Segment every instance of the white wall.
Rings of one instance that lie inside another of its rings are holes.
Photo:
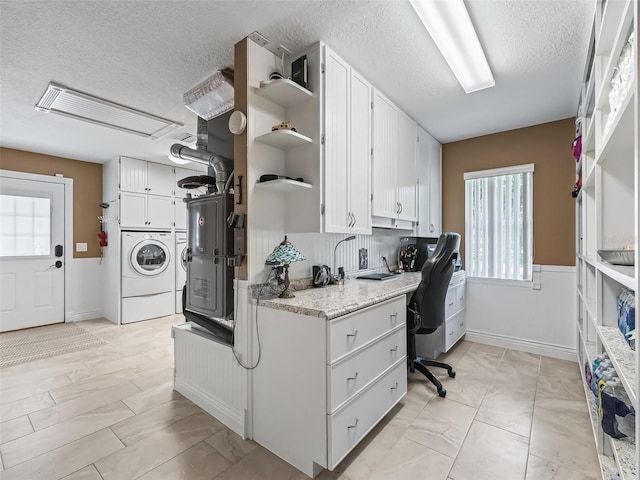
[[[104,280],[100,258],[71,258],[66,265],[67,273],[66,277],[67,281],[65,297],[65,322],[85,320],[102,317]]]
[[[540,290],[533,290],[531,282],[521,285],[481,279],[467,279],[467,340],[526,351],[569,360],[576,360],[575,299],[575,267],[549,266],[541,266],[539,275]]]

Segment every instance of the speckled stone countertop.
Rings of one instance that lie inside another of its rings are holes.
[[[421,275],[420,271],[412,273],[403,273],[392,279],[383,281],[350,279],[345,281],[344,285],[331,285],[320,288],[311,288],[299,291],[294,291],[295,297],[290,299],[284,299],[272,296],[260,298],[259,305],[265,307],[292,312],[303,315],[332,319],[410,292],[416,289],[420,281]]]

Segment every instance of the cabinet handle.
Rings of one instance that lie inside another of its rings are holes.
[[[352,227],[356,227],[355,226],[357,222],[355,215],[356,214],[352,214],[353,219],[353,223]]]
[[[399,213],[402,213],[403,209],[402,203],[399,203],[400,210]]]
[[[357,379],[358,375],[358,374],[357,370],[352,377],[347,377],[347,381],[353,380]]]
[[[449,332],[450,337],[452,334],[453,336],[454,331],[453,330]]]
[[[355,337],[357,335],[358,331],[357,329],[354,329],[353,333],[347,333],[346,336],[349,337]]]
[[[358,417],[356,417],[355,422],[353,425],[349,425],[347,428],[349,429],[354,428],[358,425],[358,421],[359,421]]]
[[[396,212],[394,212],[399,214],[400,212],[400,203],[398,202],[396,202]]]
[[[352,224],[351,212],[348,212],[348,225],[347,223],[348,228],[351,228]]]
[[[464,322],[462,322],[458,325],[461,327],[465,326],[464,325]]]
[[[396,381],[395,386],[389,388],[392,390],[396,390],[398,388],[398,384]]]
[[[397,321],[397,319],[398,313],[396,312],[392,314],[390,314],[390,319],[393,319],[392,322],[394,325]]]
[[[454,302],[452,302],[450,303],[449,304],[450,307],[454,305]]]
[[[429,231],[432,232],[436,229],[435,228],[433,224],[430,224],[429,227]]]
[[[393,353],[397,352],[398,348],[397,344],[395,347],[390,349],[390,352],[394,352]]]

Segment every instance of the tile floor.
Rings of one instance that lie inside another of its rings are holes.
[[[181,323],[181,317],[175,316],[118,327],[105,320],[81,322],[81,326],[109,343],[100,347],[0,369],[0,480],[68,479],[83,480],[116,479],[183,479],[196,480],[303,479],[307,477],[252,441],[244,441],[172,389],[173,349],[169,331],[171,324]],[[577,363],[462,341],[444,357],[457,371],[455,380],[440,374],[448,393],[445,399],[439,398],[430,384],[418,373],[409,375],[409,393],[333,472],[323,471],[320,480],[419,479],[440,480],[585,480],[601,478]]]

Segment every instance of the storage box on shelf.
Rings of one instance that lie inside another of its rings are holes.
[[[604,261],[597,251],[619,249],[628,246],[637,250],[639,205],[638,200],[638,94],[637,66],[629,68],[630,62],[638,63],[638,53],[628,41],[638,34],[633,31],[638,13],[638,2],[631,0],[597,1],[589,56],[581,98],[582,132],[582,154],[577,171],[582,173],[582,189],[577,198],[576,206],[577,296],[576,321],[579,361],[590,369],[595,355],[607,353],[631,405],[638,410],[638,355],[629,345],[619,327],[617,318],[618,298],[623,289],[638,292],[638,266],[618,265]],[[617,474],[623,479],[637,479],[638,459],[638,428],[634,439],[616,440],[606,434],[597,415],[593,393],[586,391],[603,477],[608,479]],[[623,80],[629,83],[621,88]]]

